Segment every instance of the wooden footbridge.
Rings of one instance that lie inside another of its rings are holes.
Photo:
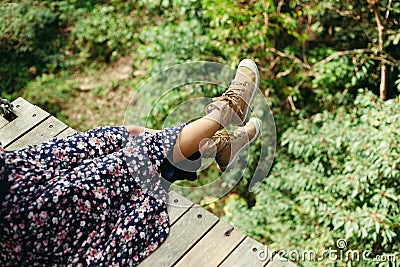
[[[265,246],[251,238],[244,235],[230,225],[220,220],[214,215],[175,192],[171,191],[169,195],[168,209],[171,223],[170,233],[166,241],[138,266],[148,266],[152,267],[159,266],[194,266],[198,267],[209,266],[222,266],[226,267],[237,266],[253,267],[260,266],[276,267],[285,266],[292,267],[296,265],[280,258],[277,254],[264,255]],[[19,98],[12,102],[14,109],[15,118],[7,120],[0,115],[0,141],[6,150],[15,150],[30,145],[34,145],[51,138],[65,138],[77,132],[70,128],[62,122],[45,111],[21,98]]]

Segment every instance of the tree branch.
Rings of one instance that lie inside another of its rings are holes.
[[[294,103],[294,101],[292,97],[293,96],[288,96],[287,98],[290,105],[292,111],[296,111],[297,109]]]
[[[354,49],[356,50],[351,50],[339,51],[334,53],[322,60],[314,64],[312,67],[313,68],[323,65],[332,60],[336,58],[341,57],[345,55],[354,54],[361,54],[367,52],[372,52],[372,50],[370,49]]]
[[[387,64],[393,66],[400,66],[400,61],[397,60],[392,57],[384,52],[383,53],[387,58],[380,56],[374,55],[371,57],[375,60],[380,61],[384,64]]]
[[[316,75],[315,69],[337,58],[347,55],[355,54],[372,53],[377,52],[367,48],[363,49],[359,49],[340,51],[336,52],[332,54],[320,61],[310,66],[309,64],[305,63],[297,57],[293,55],[285,53],[274,48],[267,48],[266,51],[274,53],[281,57],[292,59],[295,63],[299,64],[303,68],[305,72],[302,78],[294,87],[295,90],[299,90],[299,89],[309,77]],[[400,65],[400,63],[394,59],[388,59],[384,57],[376,55],[372,58],[381,62],[381,73],[380,96],[382,99],[386,99],[387,75],[387,65],[391,65],[395,66]],[[276,76],[278,78],[285,76],[291,73],[294,69],[289,69],[283,72],[279,72]],[[291,104],[291,108],[295,107],[293,103],[294,103],[293,99],[288,99]],[[383,50],[380,54],[386,54]],[[385,90],[382,89],[385,88]]]
[[[295,56],[290,54],[285,53],[276,49],[271,47],[266,49],[266,52],[271,52],[276,54],[282,57],[289,58],[296,62],[298,64],[302,66],[303,68],[308,70],[312,68],[311,67],[310,65],[303,62],[302,60]]]
[[[276,76],[276,78],[278,78],[289,75],[293,70],[290,68],[288,69],[287,70],[283,72],[279,72]]]
[[[384,23],[385,23],[382,19],[381,15],[378,9],[378,5],[380,0],[376,0],[374,1],[368,0],[369,3],[373,10],[375,17],[377,25],[378,35],[378,45],[379,53],[382,54],[384,50],[384,32],[385,28]],[[381,72],[380,93],[380,98],[384,100],[386,99],[387,91],[387,68],[385,64],[381,60]],[[387,7],[390,9],[390,6]]]
[[[281,9],[284,3],[284,0],[280,0],[277,6],[276,13],[278,13],[278,15],[281,11]]]
[[[309,77],[313,76],[317,73],[313,71],[313,70],[318,67],[327,63],[328,62],[345,55],[354,54],[361,54],[367,52],[374,52],[370,49],[354,49],[356,50],[351,50],[339,51],[334,53],[322,60],[318,62],[311,66],[311,69],[305,73],[301,80],[294,86],[295,90],[299,90],[299,89]]]
[[[385,24],[386,24],[389,17],[391,5],[392,4],[392,0],[389,0],[388,3],[386,12],[385,17]]]
[[[383,50],[383,35],[385,27],[384,26],[384,22],[383,22],[379,11],[376,5],[374,5],[373,8],[374,13],[377,25],[378,33],[379,51],[382,52]]]
[[[350,17],[355,20],[357,20],[357,16],[354,16],[353,12],[351,11],[346,10],[344,11],[341,10],[332,6],[325,6],[326,9],[334,11],[340,15],[340,16],[345,17]]]

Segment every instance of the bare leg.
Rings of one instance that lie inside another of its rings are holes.
[[[196,152],[199,151],[199,147],[202,142],[204,142],[210,138],[219,130],[220,126],[219,120],[221,115],[220,114],[220,110],[216,109],[204,117],[190,123],[184,127],[179,135],[176,143],[173,150],[173,161],[176,163],[185,160]],[[136,136],[144,132],[148,132],[154,134],[159,131],[157,130],[143,127],[135,125],[128,125],[127,128],[132,136]]]
[[[140,134],[140,133],[147,132],[152,133],[150,134],[155,134],[158,130],[147,128],[135,125],[129,125],[127,126],[126,126],[132,136],[136,136]]]
[[[199,150],[199,145],[206,140],[210,138],[219,130],[220,126],[219,122],[221,115],[219,110],[215,108],[215,110],[204,117],[190,123],[184,127],[179,135],[176,143],[173,150],[173,161],[176,163],[185,160]]]

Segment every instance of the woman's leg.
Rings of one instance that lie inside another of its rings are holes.
[[[221,125],[219,121],[220,121],[221,113],[219,109],[216,109],[210,113],[206,116],[190,123],[184,127],[179,135],[176,143],[173,150],[173,161],[176,163],[185,160],[198,151],[201,144],[202,143],[210,138],[219,130]]]
[[[220,129],[231,123],[234,123],[239,125],[245,122],[249,114],[249,108],[258,89],[260,79],[257,67],[255,63],[249,59],[245,59],[240,62],[234,79],[226,92],[219,97],[213,99],[214,101],[206,107],[206,116],[187,125],[183,128],[174,147],[173,154],[173,161],[176,163],[184,160],[198,151],[201,143],[209,139]]]
[[[190,123],[183,128],[178,138],[173,150],[173,161],[176,163],[187,159],[198,151],[199,151],[199,146],[203,140],[206,140],[213,136],[219,129],[220,125],[219,121],[221,116],[219,111],[220,110],[216,109],[206,116]],[[126,126],[128,130],[132,136],[136,136],[144,132],[148,132],[154,134],[160,130],[157,130],[135,125]]]
[[[134,137],[144,132],[148,132],[152,134],[154,134],[160,130],[157,130],[153,129],[142,127],[143,126],[131,125],[126,126],[126,127],[131,135]]]

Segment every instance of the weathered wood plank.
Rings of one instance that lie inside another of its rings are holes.
[[[4,147],[10,145],[14,141],[36,126],[38,124],[50,116],[50,114],[36,106],[33,105],[20,97],[13,102],[15,114],[18,116],[17,118],[1,128],[0,129],[0,141]]]
[[[297,265],[283,258],[282,258],[278,255],[274,255],[267,263],[265,266],[266,267],[296,267]]]
[[[280,251],[275,251],[270,249],[266,246],[265,245],[263,249],[258,251],[257,253],[260,253],[259,256],[262,259],[267,259],[265,265],[263,266],[268,267],[295,267],[297,266],[293,263],[288,261],[287,259],[280,257],[279,252]]]
[[[140,267],[151,266],[151,267],[158,266],[171,266],[181,258],[189,249],[217,223],[218,218],[202,208],[198,206],[193,206],[171,227],[169,235],[166,241],[155,251],[139,265]]]
[[[68,127],[68,128],[63,131],[54,137],[60,138],[61,139],[66,138],[76,133],[76,132],[78,132],[73,129]]]
[[[219,221],[176,265],[175,266],[183,267],[190,266],[214,267],[219,265],[230,253],[230,252],[236,248],[245,237],[244,235],[225,222]]]
[[[42,143],[42,142],[52,138],[67,128],[68,126],[56,118],[52,116],[41,123],[34,128],[26,134],[22,136],[10,145],[5,147],[8,150],[17,150],[29,145],[34,145]]]
[[[193,203],[187,199],[180,195],[174,191],[170,190],[168,197],[168,213],[169,215],[170,225],[173,225],[192,205],[193,207]]]
[[[258,242],[248,237],[246,237],[244,241],[222,262],[221,267],[229,267],[233,266],[237,267],[244,266],[242,267],[253,266],[251,267],[261,266],[265,265],[268,259],[263,261],[259,259],[258,254],[259,250],[265,250],[265,246]]]

